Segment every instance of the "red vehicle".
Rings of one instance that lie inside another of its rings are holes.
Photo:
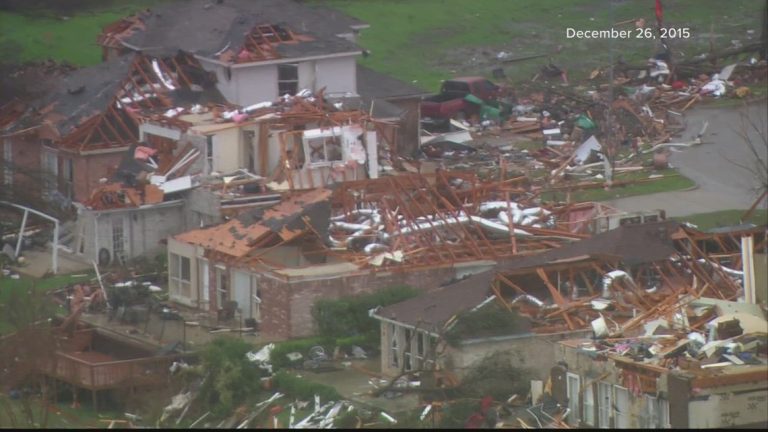
[[[421,103],[421,116],[426,118],[439,119],[448,119],[456,117],[466,117],[479,111],[479,105],[466,101],[465,98],[469,93],[484,101],[494,101],[500,96],[502,88],[490,81],[482,77],[462,77],[444,81],[439,94],[423,99]]]

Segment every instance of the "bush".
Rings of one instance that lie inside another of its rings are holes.
[[[530,331],[528,320],[519,316],[516,311],[509,311],[497,303],[492,303],[474,311],[466,311],[458,315],[454,325],[445,333],[445,339],[448,344],[455,347],[464,339],[469,338],[477,338],[516,334]]]
[[[467,397],[474,397],[479,398],[490,395],[496,400],[505,400],[515,393],[522,396],[527,395],[530,389],[530,381],[533,376],[532,372],[526,368],[514,366],[506,353],[500,352],[486,357],[473,367],[461,382],[461,392]]]
[[[213,414],[219,415],[228,414],[235,406],[261,393],[260,380],[263,371],[247,359],[246,353],[252,350],[251,346],[241,339],[230,337],[219,338],[208,344],[201,354],[202,366],[203,371],[209,375],[201,389],[201,396],[210,404]]]
[[[315,321],[319,335],[334,339],[358,336],[362,336],[369,341],[368,345],[377,345],[380,334],[378,321],[369,318],[368,311],[377,306],[387,306],[417,296],[419,291],[409,286],[392,286],[369,294],[365,294],[334,300],[320,300],[312,307],[312,315]]]
[[[322,403],[341,400],[342,396],[338,393],[336,389],[327,385],[313,382],[306,379],[295,376],[285,371],[280,371],[273,376],[272,381],[274,388],[292,398],[296,398],[300,400],[312,400],[316,394],[320,397]]]

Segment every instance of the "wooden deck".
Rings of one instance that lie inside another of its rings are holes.
[[[91,390],[102,390],[116,388],[152,386],[164,385],[168,378],[170,365],[181,357],[176,355],[142,358],[130,360],[115,360],[109,356],[99,353],[93,352],[71,353],[57,352],[55,358],[44,364],[42,368],[44,373],[52,377],[79,387]]]

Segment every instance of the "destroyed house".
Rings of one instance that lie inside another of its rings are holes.
[[[622,338],[600,339],[571,339],[556,344],[556,357],[560,364],[552,369],[551,378],[552,397],[572,411],[567,420],[573,426],[608,428],[730,428],[734,427],[763,428],[768,420],[768,413],[765,409],[768,398],[768,367],[765,362],[768,352],[768,323],[759,305],[704,298],[689,298],[677,314],[686,321],[649,317],[637,332],[625,334]]]
[[[750,293],[749,270],[743,272],[732,268],[737,261],[747,262],[744,268],[749,269],[750,249],[741,248],[741,238],[756,240],[754,252],[765,248],[764,227],[754,227],[720,233],[702,233],[673,221],[637,225],[626,225],[608,232],[532,255],[512,258],[498,264],[494,269],[496,277],[486,280],[478,275],[428,292],[419,297],[372,311],[371,316],[381,322],[382,371],[390,375],[421,368],[426,346],[434,350],[438,340],[444,340],[456,322],[467,318],[466,312],[478,310],[492,302],[529,321],[530,330],[504,335],[466,334],[461,343],[438,350],[444,354],[437,360],[442,367],[459,374],[477,360],[496,352],[504,352],[518,365],[532,368],[543,380],[556,359],[551,342],[592,335],[615,338],[634,330],[655,316],[668,316],[671,323],[678,309],[692,298],[709,295],[723,299],[760,298],[760,294]],[[710,315],[702,315],[694,319],[699,323]]]
[[[5,148],[12,148],[7,153],[12,157],[15,147],[33,155],[24,166],[19,167],[41,172],[41,194],[47,198],[57,198],[65,202],[86,200],[97,185],[111,178],[125,151],[139,140],[140,111],[163,109],[172,106],[175,99],[183,95],[200,93],[213,82],[191,57],[180,54],[167,58],[152,58],[142,55],[115,58],[101,64],[71,72],[54,85],[52,90],[35,100],[28,102],[24,115],[6,130]]]
[[[418,297],[371,311],[370,316],[380,322],[381,340],[381,370],[385,375],[398,376],[401,372],[441,370],[461,378],[482,359],[495,354],[507,356],[515,365],[531,369],[538,379],[544,379],[554,361],[552,343],[563,339],[588,336],[589,331],[564,332],[557,334],[535,334],[530,331],[529,324],[525,318],[503,324],[495,323],[473,330],[471,325],[460,330],[456,327],[463,320],[477,319],[478,311],[499,306],[490,285],[496,275],[490,270],[426,292]]]
[[[215,73],[220,91],[230,102],[245,106],[264,101],[270,101],[285,94],[293,95],[303,88],[313,92],[325,89],[326,94],[356,94],[356,58],[363,52],[353,41],[355,32],[368,26],[343,14],[323,7],[294,1],[272,0],[230,0],[219,2],[194,0],[163,3],[151,9],[123,19],[104,28],[98,40],[103,48],[105,59],[130,51],[163,57],[182,51],[193,55],[205,69]]]
[[[548,211],[529,204],[504,203],[504,207],[514,207],[519,229],[497,220],[501,204],[495,200],[494,184],[480,184],[471,173],[441,173],[433,176],[409,175],[387,176],[376,179],[349,181],[307,192],[295,192],[280,204],[267,210],[249,210],[223,224],[178,234],[168,240],[170,288],[173,301],[217,314],[231,301],[236,301],[244,316],[260,320],[260,329],[266,337],[285,338],[312,334],[311,307],[318,298],[335,298],[367,292],[393,285],[406,284],[425,289],[433,288],[455,278],[493,268],[498,260],[503,261],[522,251],[542,250],[581,237],[554,228]],[[328,200],[329,216],[324,220],[311,214],[311,224],[301,215],[309,207],[316,207]],[[289,231],[283,228],[285,220],[305,221]]]
[[[725,234],[704,233],[672,221],[638,225],[628,225],[540,254],[517,258],[497,267],[498,276],[492,287],[497,297],[506,307],[515,307],[521,313],[532,318],[533,332],[546,333],[591,328],[598,334],[614,333],[638,326],[643,316],[673,307],[679,295],[688,294],[698,297],[706,296],[729,300],[756,297],[758,290],[750,273],[754,274],[754,255],[765,248],[765,227],[748,228]],[[741,238],[752,239],[752,246],[743,246]]]

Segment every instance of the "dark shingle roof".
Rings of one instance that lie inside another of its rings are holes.
[[[660,222],[633,225],[625,225],[589,238],[538,254],[510,260],[498,266],[497,271],[502,272],[543,266],[553,261],[588,256],[605,256],[617,258],[626,264],[631,265],[650,262],[666,259],[676,252],[671,237],[672,233],[676,231],[681,224],[674,221],[664,221]]]
[[[360,95],[366,97],[379,99],[394,98],[408,96],[419,96],[428,94],[429,92],[411,84],[381,73],[367,67],[357,64],[357,90]]]
[[[124,40],[126,44],[153,55],[171,55],[180,50],[210,58],[226,47],[236,50],[242,46],[247,33],[256,25],[277,24],[286,26],[295,33],[313,37],[312,41],[278,45],[277,50],[283,58],[296,58],[305,56],[360,51],[357,45],[335,35],[352,32],[350,26],[362,24],[359,20],[321,6],[286,0],[225,0],[221,2],[209,0],[187,0],[162,4],[152,9],[144,21],[145,30],[135,31]]]
[[[375,313],[378,316],[432,332],[438,332],[447,321],[456,314],[472,308],[480,304],[488,297],[491,282],[494,277],[494,272],[488,271],[476,274],[452,284],[435,289],[420,296],[382,308]]]
[[[38,123],[40,110],[50,109],[48,117],[63,137],[84,120],[104,111],[115,96],[122,82],[128,75],[133,56],[123,56],[92,66],[75,70],[58,79],[49,91],[29,103],[29,110],[21,121],[17,123],[16,130]]]

